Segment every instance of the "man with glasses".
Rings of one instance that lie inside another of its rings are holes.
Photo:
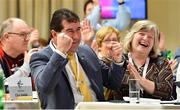
[[[23,20],[16,18],[10,18],[6,20],[0,25],[0,63],[2,68],[4,72],[4,79],[5,77],[7,82],[8,81],[10,77],[15,77],[13,78],[24,76],[29,76],[30,72],[29,62],[31,53],[38,49],[29,50],[31,51],[27,52],[28,50],[27,48],[31,33],[31,31],[29,27]]]
[[[113,63],[111,68],[104,64],[100,62],[94,52],[89,46],[85,45],[79,45],[81,38],[81,29],[79,17],[71,11],[67,9],[59,9],[54,12],[52,19],[50,23],[51,39],[50,44],[39,52],[33,54],[30,61],[31,73],[35,81],[36,88],[38,92],[41,103],[41,107],[44,109],[72,109],[80,102],[100,101],[104,101],[103,86],[106,86],[107,88],[116,89],[120,87],[123,74],[125,70],[122,65],[120,65]],[[116,62],[121,62],[120,56],[116,56]]]

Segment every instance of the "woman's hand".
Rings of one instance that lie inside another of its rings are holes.
[[[95,33],[91,25],[90,24],[89,20],[88,19],[84,19],[82,22],[81,31],[81,40],[86,44],[90,46],[91,46],[91,45],[93,41],[94,35]]]
[[[112,42],[112,52],[111,52],[113,60],[118,63],[120,63],[122,60],[122,56],[123,52],[122,43],[116,42]]]
[[[141,77],[139,72],[137,70],[133,65],[133,64],[129,62],[127,66],[127,67],[129,71],[131,77],[132,75],[132,78],[139,79],[143,78]]]

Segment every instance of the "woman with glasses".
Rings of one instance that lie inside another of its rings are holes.
[[[98,46],[98,54],[97,52],[98,57],[101,61],[107,65],[107,68],[110,67],[113,62],[118,63],[116,64],[120,64],[121,63],[122,51],[122,44],[120,42],[120,33],[116,28],[108,26],[109,27],[105,27],[99,28],[101,29],[97,31],[96,36],[96,42]],[[105,92],[104,92],[106,100],[108,100],[112,99],[112,90],[105,88]],[[117,62],[116,58],[120,60]]]

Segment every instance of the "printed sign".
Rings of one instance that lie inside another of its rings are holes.
[[[10,79],[8,83],[9,87],[9,91],[11,99],[15,100],[19,97],[23,97],[30,96],[32,97],[32,87],[31,78],[29,77],[15,77],[17,78],[12,78],[11,81]]]

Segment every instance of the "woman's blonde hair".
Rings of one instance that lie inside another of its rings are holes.
[[[110,36],[113,32],[116,33],[119,43],[120,41],[120,36],[121,38],[120,33],[116,28],[109,26],[105,26],[107,27],[103,27],[98,30],[96,34],[96,40],[98,47],[101,47],[102,42],[106,36]]]
[[[145,31],[145,32],[153,30],[154,32],[154,44],[151,51],[150,52],[149,56],[152,57],[156,57],[158,56],[160,51],[159,50],[158,44],[159,32],[160,34],[158,26],[153,22],[148,20],[140,20],[142,21],[137,21],[132,27],[125,37],[124,40],[123,45],[124,43],[124,51],[126,54],[131,51],[132,47],[131,46],[132,41],[134,37],[134,34],[137,32],[141,31]]]

